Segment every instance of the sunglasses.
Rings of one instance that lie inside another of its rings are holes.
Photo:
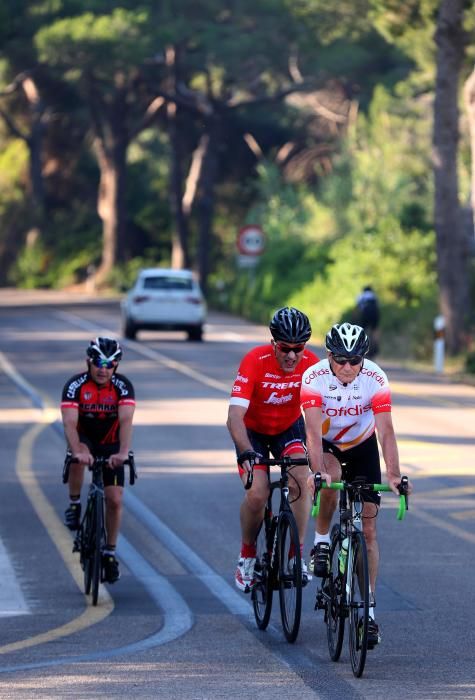
[[[92,363],[95,367],[100,368],[112,369],[117,365],[116,361],[111,361],[105,360],[98,358],[93,358]]]
[[[284,344],[278,343],[276,343],[276,347],[280,350],[279,351],[285,354],[289,354],[291,352],[295,352],[293,353],[297,354],[303,351],[305,347],[305,344],[295,345],[297,346],[292,347]]]
[[[363,362],[363,356],[346,357],[344,356],[332,355],[333,360],[339,365],[343,366],[347,363],[351,365],[351,366],[355,366]]]

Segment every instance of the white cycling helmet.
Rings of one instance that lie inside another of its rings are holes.
[[[369,340],[364,330],[361,326],[351,324],[346,322],[341,324],[335,324],[326,335],[326,349],[334,355],[349,357],[354,356],[365,356],[369,349]]]
[[[118,363],[122,357],[122,350],[118,342],[112,338],[102,337],[97,337],[96,339],[91,341],[87,349],[87,356],[92,360],[100,360],[108,362],[114,361]]]

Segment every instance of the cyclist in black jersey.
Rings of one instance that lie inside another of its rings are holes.
[[[80,496],[86,466],[92,466],[95,456],[104,456],[109,458],[103,473],[106,510],[106,525],[107,539],[103,557],[104,580],[112,584],[120,578],[119,566],[115,554],[121,519],[124,478],[124,464],[131,446],[132,424],[135,407],[134,385],[123,375],[116,372],[123,352],[117,341],[110,338],[99,337],[92,341],[87,349],[87,370],[71,377],[66,383],[62,391],[61,410],[65,436],[73,458],[78,461],[71,464],[68,483],[69,487],[70,503],[65,512],[65,523],[70,530],[78,530],[81,514]]]

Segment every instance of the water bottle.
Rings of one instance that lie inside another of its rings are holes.
[[[339,569],[341,574],[344,574],[345,570],[348,551],[348,539],[347,537],[342,541],[341,548],[339,554]]]

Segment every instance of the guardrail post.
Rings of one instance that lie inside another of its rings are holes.
[[[434,368],[436,373],[443,373],[444,369],[445,345],[445,321],[443,315],[438,315],[434,320],[433,326],[434,328]]]

